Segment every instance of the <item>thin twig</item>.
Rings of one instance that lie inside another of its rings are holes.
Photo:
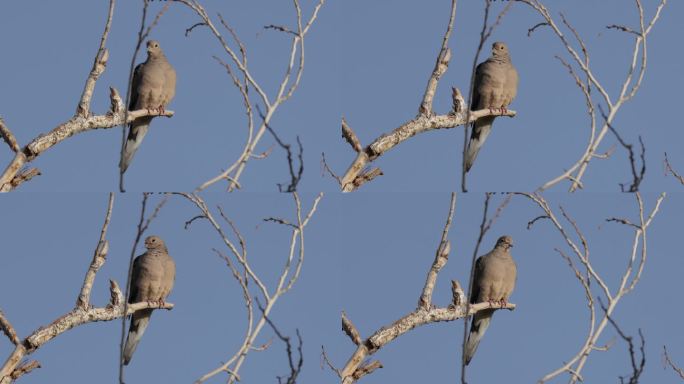
[[[664,162],[665,164],[666,172],[670,172],[683,186],[684,184],[684,176],[681,175],[674,170],[671,165],[668,159],[667,154],[666,152],[665,154]]]
[[[678,374],[681,379],[684,379],[684,369],[681,368],[674,363],[671,359],[667,351],[667,350],[666,346],[663,346],[663,356],[667,365],[668,365]]]

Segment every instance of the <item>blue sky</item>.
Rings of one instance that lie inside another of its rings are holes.
[[[407,2],[346,0],[326,2],[306,41],[306,65],[299,90],[277,113],[271,124],[288,143],[300,137],[304,146],[304,175],[300,188],[303,205],[308,208],[319,191],[326,193],[306,232],[306,257],[300,281],[277,305],[272,316],[282,331],[292,335],[298,327],[304,338],[303,383],[336,382],[336,375],[321,367],[320,345],[340,368],[355,348],[340,330],[340,312],[344,309],[364,337],[413,310],[442,232],[451,190],[459,188],[463,134],[461,128],[425,133],[402,144],[376,161],[386,174],[351,194],[340,195],[337,182],[321,173],[321,152],[335,171],[341,175],[356,155],[340,136],[340,119],[344,115],[364,145],[415,116],[448,19],[449,1]],[[31,163],[44,173],[0,200],[0,307],[22,337],[67,312],[73,306],[99,235],[109,191],[117,188],[121,129],[92,131],[66,140]],[[483,191],[532,190],[575,162],[586,144],[589,129],[581,93],[554,55],[565,53],[554,36],[542,28],[528,38],[527,30],[541,19],[517,3],[491,38],[507,42],[521,78],[514,119],[498,119],[469,177],[470,194],[459,194],[451,234],[452,254],[435,291],[434,302],[445,306],[451,297],[449,279],[465,281],[482,214]],[[643,382],[677,382],[673,372],[662,369],[661,348],[666,344],[674,360],[684,364],[684,344],[678,331],[683,313],[678,303],[683,262],[678,242],[684,199],[679,182],[663,173],[663,152],[667,151],[674,167],[684,172],[683,136],[675,112],[680,108],[678,89],[684,86],[681,70],[682,2],[669,2],[648,42],[649,67],[640,93],[622,109],[614,124],[629,143],[642,136],[646,145],[647,173],[641,188],[648,211],[661,191],[669,192],[649,232],[649,258],[638,288],[619,304],[615,315],[625,331],[634,336],[640,327],[646,336],[647,364]],[[185,38],[185,29],[198,21],[194,14],[174,3],[150,37],[159,40],[178,74],[177,96],[168,108],[177,112],[172,119],[156,119],[126,176],[128,192],[190,190],[217,174],[238,157],[247,132],[239,93],[211,55],[223,55],[217,41],[200,27]],[[499,235],[512,234],[519,281],[511,300],[519,306],[514,312],[498,312],[467,372],[470,382],[534,382],[576,353],[588,324],[582,289],[555,249],[566,244],[547,221],[526,230],[527,222],[542,213],[530,201],[516,196],[484,240],[480,254],[489,250]],[[156,313],[126,374],[128,382],[191,382],[233,354],[246,324],[240,289],[212,249],[223,245],[206,223],[198,222],[186,231],[183,224],[198,213],[189,202],[174,196],[148,231],[164,238],[178,266],[177,283],[169,299],[177,308]],[[22,145],[72,116],[92,63],[106,16],[107,2],[78,1],[63,3],[8,2],[0,6],[0,46],[4,51],[0,83],[0,114]],[[584,179],[586,190],[569,196],[563,183],[544,194],[555,210],[562,204],[586,233],[595,265],[614,287],[627,262],[632,235],[626,227],[604,222],[610,216],[637,218],[635,197],[618,193],[618,183],[632,179],[624,151],[620,146],[609,160],[593,160]],[[271,216],[294,217],[292,197],[277,192],[277,184],[289,180],[283,152],[277,146],[266,160],[250,160],[237,193],[225,194],[220,182],[202,194],[211,208],[220,203],[245,235],[255,268],[272,283],[285,257],[289,231],[261,220]],[[89,324],[61,335],[33,355],[44,367],[20,379],[25,383],[114,381],[118,372],[119,322]],[[363,379],[363,383],[455,382],[459,376],[462,322],[428,325],[402,337],[375,355],[386,367]],[[237,0],[204,4],[211,15],[221,12],[247,45],[252,72],[272,95],[284,68],[289,43],[284,35],[261,28],[269,24],[294,25],[291,2]],[[604,29],[607,24],[637,24],[632,1],[581,1],[562,7],[551,1],[552,12],[562,11],[586,39],[596,73],[615,94],[626,71],[632,43],[628,35]],[[118,1],[108,44],[111,58],[94,94],[92,110],[99,115],[109,108],[109,85],[124,93],[140,15],[140,2]],[[109,298],[107,278],[123,283],[140,210],[140,193],[117,194],[109,234],[110,252],[93,288],[93,305],[104,305]],[[480,2],[460,1],[451,42],[452,62],[440,84],[434,106],[440,114],[449,111],[452,84],[466,90],[483,14]],[[610,352],[594,352],[583,372],[587,382],[615,382],[630,371],[625,344],[608,328],[600,342],[616,341]],[[276,340],[267,352],[252,352],[242,370],[243,382],[269,383],[288,372],[283,345]],[[0,163],[6,164],[12,157],[5,144],[0,145]],[[261,153],[275,144],[267,134],[256,150]],[[10,342],[0,337],[0,356],[10,354]],[[599,149],[603,153],[616,143],[610,135]],[[267,329],[258,341],[264,344],[273,336]],[[655,1],[645,3],[647,16],[653,13]],[[306,0],[304,10],[308,16],[314,4]],[[151,2],[152,13],[164,3]],[[225,382],[223,375],[209,382]]]

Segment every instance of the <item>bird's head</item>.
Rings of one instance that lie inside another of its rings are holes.
[[[492,56],[496,58],[502,58],[507,57],[509,56],[509,52],[506,44],[502,42],[494,42],[492,46]]]
[[[513,241],[511,236],[505,235],[503,236],[502,236],[497,240],[496,247],[502,247],[505,249],[509,249],[514,246],[513,245]]]
[[[145,240],[145,247],[148,249],[165,249],[165,245],[163,241],[160,237],[156,236],[148,236]]]
[[[159,42],[155,40],[149,40],[147,43],[147,52],[151,57],[155,57],[160,55],[161,54],[162,54],[161,48]]]

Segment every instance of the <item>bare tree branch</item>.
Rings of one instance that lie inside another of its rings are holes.
[[[441,308],[437,307],[426,309],[419,307],[410,313],[389,325],[380,328],[359,345],[353,355],[350,357],[345,366],[340,372],[341,382],[346,384],[353,383],[358,379],[356,376],[359,369],[363,369],[362,365],[366,358],[371,356],[383,347],[399,337],[415,328],[425,325],[441,322],[448,322],[458,320],[474,314],[482,310],[496,310],[503,309],[514,310],[517,305],[509,303],[502,307],[497,306],[492,308],[489,303],[478,303],[470,306],[470,310],[467,313],[464,304],[458,307],[450,306]]]
[[[465,125],[485,116],[501,116],[501,112],[485,109],[471,112],[468,121],[464,112],[456,113],[450,112],[444,115],[421,115],[399,126],[389,133],[381,135],[359,152],[356,158],[348,168],[342,179],[341,187],[343,192],[352,192],[369,180],[361,180],[368,177],[364,168],[388,151],[410,138],[418,134],[439,129],[450,129]],[[502,116],[515,117],[516,112],[508,109]],[[348,124],[343,122],[343,131],[353,132]]]
[[[277,377],[279,384],[285,383],[288,384],[295,384],[303,365],[303,355],[302,351],[303,341],[299,329],[296,329],[296,333],[298,341],[297,351],[298,355],[297,360],[295,363],[293,356],[292,344],[289,337],[280,332],[273,322],[264,312],[263,306],[259,302],[259,308],[267,322],[271,327],[277,336],[286,346],[286,354],[287,354],[290,371],[288,377],[284,378],[280,376]]]
[[[247,318],[247,327],[241,344],[230,358],[222,362],[219,366],[200,377],[196,382],[202,383],[222,373],[227,373],[227,383],[233,383],[240,380],[239,372],[250,351],[254,350],[255,341],[264,327],[268,323],[270,314],[278,300],[293,287],[299,277],[304,259],[304,229],[315,212],[322,195],[318,195],[314,201],[310,210],[303,217],[301,202],[297,193],[292,194],[295,203],[296,219],[290,220],[271,218],[265,220],[283,225],[291,230],[290,243],[285,259],[285,263],[274,286],[270,288],[263,279],[253,268],[246,252],[246,241],[232,222],[219,207],[220,216],[229,224],[231,230],[238,241],[237,245],[228,235],[202,198],[196,193],[174,193],[182,196],[192,203],[200,212],[199,217],[207,220],[217,233],[228,250],[228,254],[215,250],[228,266],[232,275],[241,288],[245,302]],[[255,316],[254,312],[253,297],[260,302],[261,316]],[[293,367],[299,364],[292,361]]]
[[[608,320],[618,333],[623,340],[628,343],[628,349],[632,371],[627,383],[632,384],[638,384],[640,376],[643,372],[646,363],[645,356],[645,341],[641,329],[637,330],[641,340],[640,347],[640,351],[641,357],[637,363],[635,348],[632,336],[627,336],[620,328],[615,320],[607,313],[607,309],[599,297],[599,302],[603,311]],[[621,383],[625,384],[625,377],[620,376]]]
[[[538,382],[545,383],[565,373],[570,375],[569,382],[574,383],[583,380],[581,373],[583,368],[592,352],[601,349],[596,343],[608,324],[613,313],[621,299],[635,288],[640,280],[647,257],[647,230],[658,211],[665,196],[665,192],[656,199],[654,206],[647,216],[640,193],[634,194],[636,200],[639,218],[637,225],[626,219],[609,219],[610,222],[614,222],[624,225],[633,231],[631,252],[627,257],[627,265],[617,286],[611,288],[602,276],[595,269],[589,256],[589,242],[580,230],[577,224],[566,211],[561,208],[562,217],[572,226],[580,245],[573,238],[563,226],[545,199],[540,194],[516,193],[527,197],[541,208],[545,215],[560,234],[571,251],[572,257],[560,250],[558,251],[568,264],[583,288],[586,297],[589,314],[589,326],[588,333],[583,344],[575,355],[564,362],[562,366],[544,376]],[[596,296],[598,300],[605,300],[606,304],[603,316],[596,318],[595,301],[591,288],[594,283],[598,284],[600,294]]]
[[[90,302],[90,296],[95,277],[100,268],[104,265],[108,251],[109,245],[105,238],[111,217],[114,200],[114,194],[110,192],[109,197],[108,207],[101,233],[98,243],[94,252],[93,259],[87,272],[85,278],[82,288],[75,306],[86,309]]]
[[[432,114],[432,106],[437,87],[440,79],[448,69],[449,62],[451,58],[451,52],[447,45],[452,31],[456,13],[457,0],[451,0],[451,8],[449,21],[443,38],[441,47],[432,73],[428,81],[426,88],[419,110],[419,114],[428,116]]]
[[[436,252],[435,258],[429,272],[419,301],[418,306],[426,309],[430,307],[432,303],[432,295],[438,275],[442,268],[446,265],[450,251],[451,246],[448,240],[448,233],[452,222],[456,201],[456,193],[452,192],[450,206],[448,213],[446,222],[439,245]]]
[[[0,309],[0,328],[3,332],[9,339],[14,345],[19,345],[20,341],[13,327],[2,311]]]
[[[682,176],[673,169],[668,159],[667,154],[666,152],[664,161],[666,170],[666,172],[670,172],[683,186],[684,184],[684,176]]]
[[[645,156],[645,147],[641,136],[639,136],[639,142],[641,146],[641,166],[638,172],[633,147],[633,145],[625,142],[614,127],[607,121],[607,117],[601,106],[599,104],[599,110],[600,110],[605,123],[618,140],[618,141],[629,153],[629,161],[633,179],[629,189],[626,189],[624,183],[619,184],[622,192],[638,192],[640,184],[643,180],[646,171]]]
[[[110,29],[114,11],[115,4],[115,0],[110,0],[107,19],[98,50],[95,57],[91,71],[86,81],[83,92],[76,111],[76,114],[82,117],[87,117],[90,109],[90,104],[96,83],[102,73],[104,72],[108,58],[108,51],[105,47]]]
[[[294,163],[293,154],[291,149],[291,145],[282,141],[270,125],[265,121],[265,117],[257,105],[257,109],[263,121],[263,124],[267,127],[268,131],[272,134],[278,145],[286,151],[287,155],[287,160],[290,177],[290,183],[283,189],[283,184],[279,183],[277,184],[280,192],[285,192],[287,193],[296,192],[298,183],[300,182],[302,177],[304,168],[303,157],[303,148],[299,136],[297,136],[297,142],[299,150],[297,155],[299,163],[296,172]]]
[[[12,151],[16,153],[20,151],[20,148],[16,140],[16,139],[11,131],[6,125],[3,119],[0,116],[0,135],[4,141],[5,141]]]
[[[561,14],[562,23],[569,29],[579,45],[579,49],[575,48],[557,24],[549,11],[540,0],[516,0],[529,6],[545,20],[530,29],[530,33],[539,26],[548,26],[559,40],[572,60],[572,65],[560,59],[569,70],[585,99],[587,103],[587,109],[590,119],[590,133],[587,145],[577,161],[558,176],[548,181],[538,188],[538,191],[546,190],[565,180],[570,181],[570,192],[582,187],[582,178],[591,160],[595,158],[606,158],[597,154],[599,147],[622,106],[634,97],[640,88],[647,66],[647,38],[653,27],[658,20],[667,0],[661,0],[655,10],[653,17],[647,22],[644,16],[644,11],[640,0],[636,0],[636,8],[639,18],[639,28],[632,28],[612,25],[607,28],[628,33],[634,37],[631,59],[629,63],[627,73],[621,85],[619,94],[611,96],[608,91],[609,87],[603,84],[596,76],[590,64],[590,56],[584,42],[576,29],[572,27],[567,19]],[[598,129],[595,111],[600,102],[608,109],[603,122]],[[598,101],[592,97],[591,89],[598,91]],[[587,80],[580,79],[576,72],[581,72]]]
[[[667,365],[668,365],[678,374],[681,379],[684,379],[684,369],[681,368],[673,363],[669,355],[665,346],[663,346],[663,356]]]
[[[97,129],[110,129],[123,124],[127,124],[139,118],[161,116],[172,117],[175,112],[167,110],[160,115],[157,111],[139,110],[129,112],[126,119],[124,115],[125,108],[117,92],[111,92],[111,103],[116,106],[119,112],[111,110],[106,115],[91,115],[87,117],[75,116],[53,129],[49,132],[38,136],[20,150],[0,176],[0,192],[7,192],[15,188],[22,182],[31,179],[24,176],[24,180],[16,183],[20,169],[26,164],[32,161],[44,152],[72,136],[85,132]]]
[[[208,27],[229,58],[228,63],[219,60],[228,72],[234,84],[242,96],[247,116],[247,124],[248,136],[242,152],[230,166],[219,174],[197,187],[196,191],[201,191],[222,180],[227,180],[229,192],[239,187],[239,179],[249,161],[253,156],[260,141],[277,109],[294,94],[300,83],[305,61],[304,42],[310,28],[317,18],[320,10],[326,0],[318,0],[308,20],[304,19],[299,0],[293,0],[293,4],[296,15],[296,28],[270,25],[264,28],[284,33],[291,38],[289,59],[286,68],[275,95],[268,95],[264,87],[253,75],[248,66],[245,46],[241,42],[233,28],[219,15],[220,22],[229,32],[234,42],[239,46],[240,55],[233,49],[225,37],[221,33],[198,0],[174,0],[193,10],[201,20],[186,31],[186,35],[193,28],[199,25]],[[253,116],[254,106],[258,101],[265,109],[263,121],[255,131]],[[256,93],[256,100],[252,99],[247,91],[251,87]],[[240,73],[241,80],[236,73]]]

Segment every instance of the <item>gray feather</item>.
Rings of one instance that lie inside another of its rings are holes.
[[[468,365],[475,353],[481,340],[490,324],[493,314],[493,310],[484,310],[475,314],[473,318],[469,335],[467,340],[464,354],[465,364]]]
[[[145,117],[139,119],[130,125],[129,133],[125,144],[122,158],[120,164],[121,173],[124,173],[130,165],[134,156],[146,135],[152,119],[151,117]]]
[[[489,116],[478,119],[473,125],[473,128],[466,152],[465,164],[466,172],[470,170],[478,154],[480,149],[491,132],[492,125],[494,120],[494,116]]]
[[[130,326],[124,349],[124,365],[128,365],[149,323],[152,312],[151,309],[137,311],[132,320]]]

